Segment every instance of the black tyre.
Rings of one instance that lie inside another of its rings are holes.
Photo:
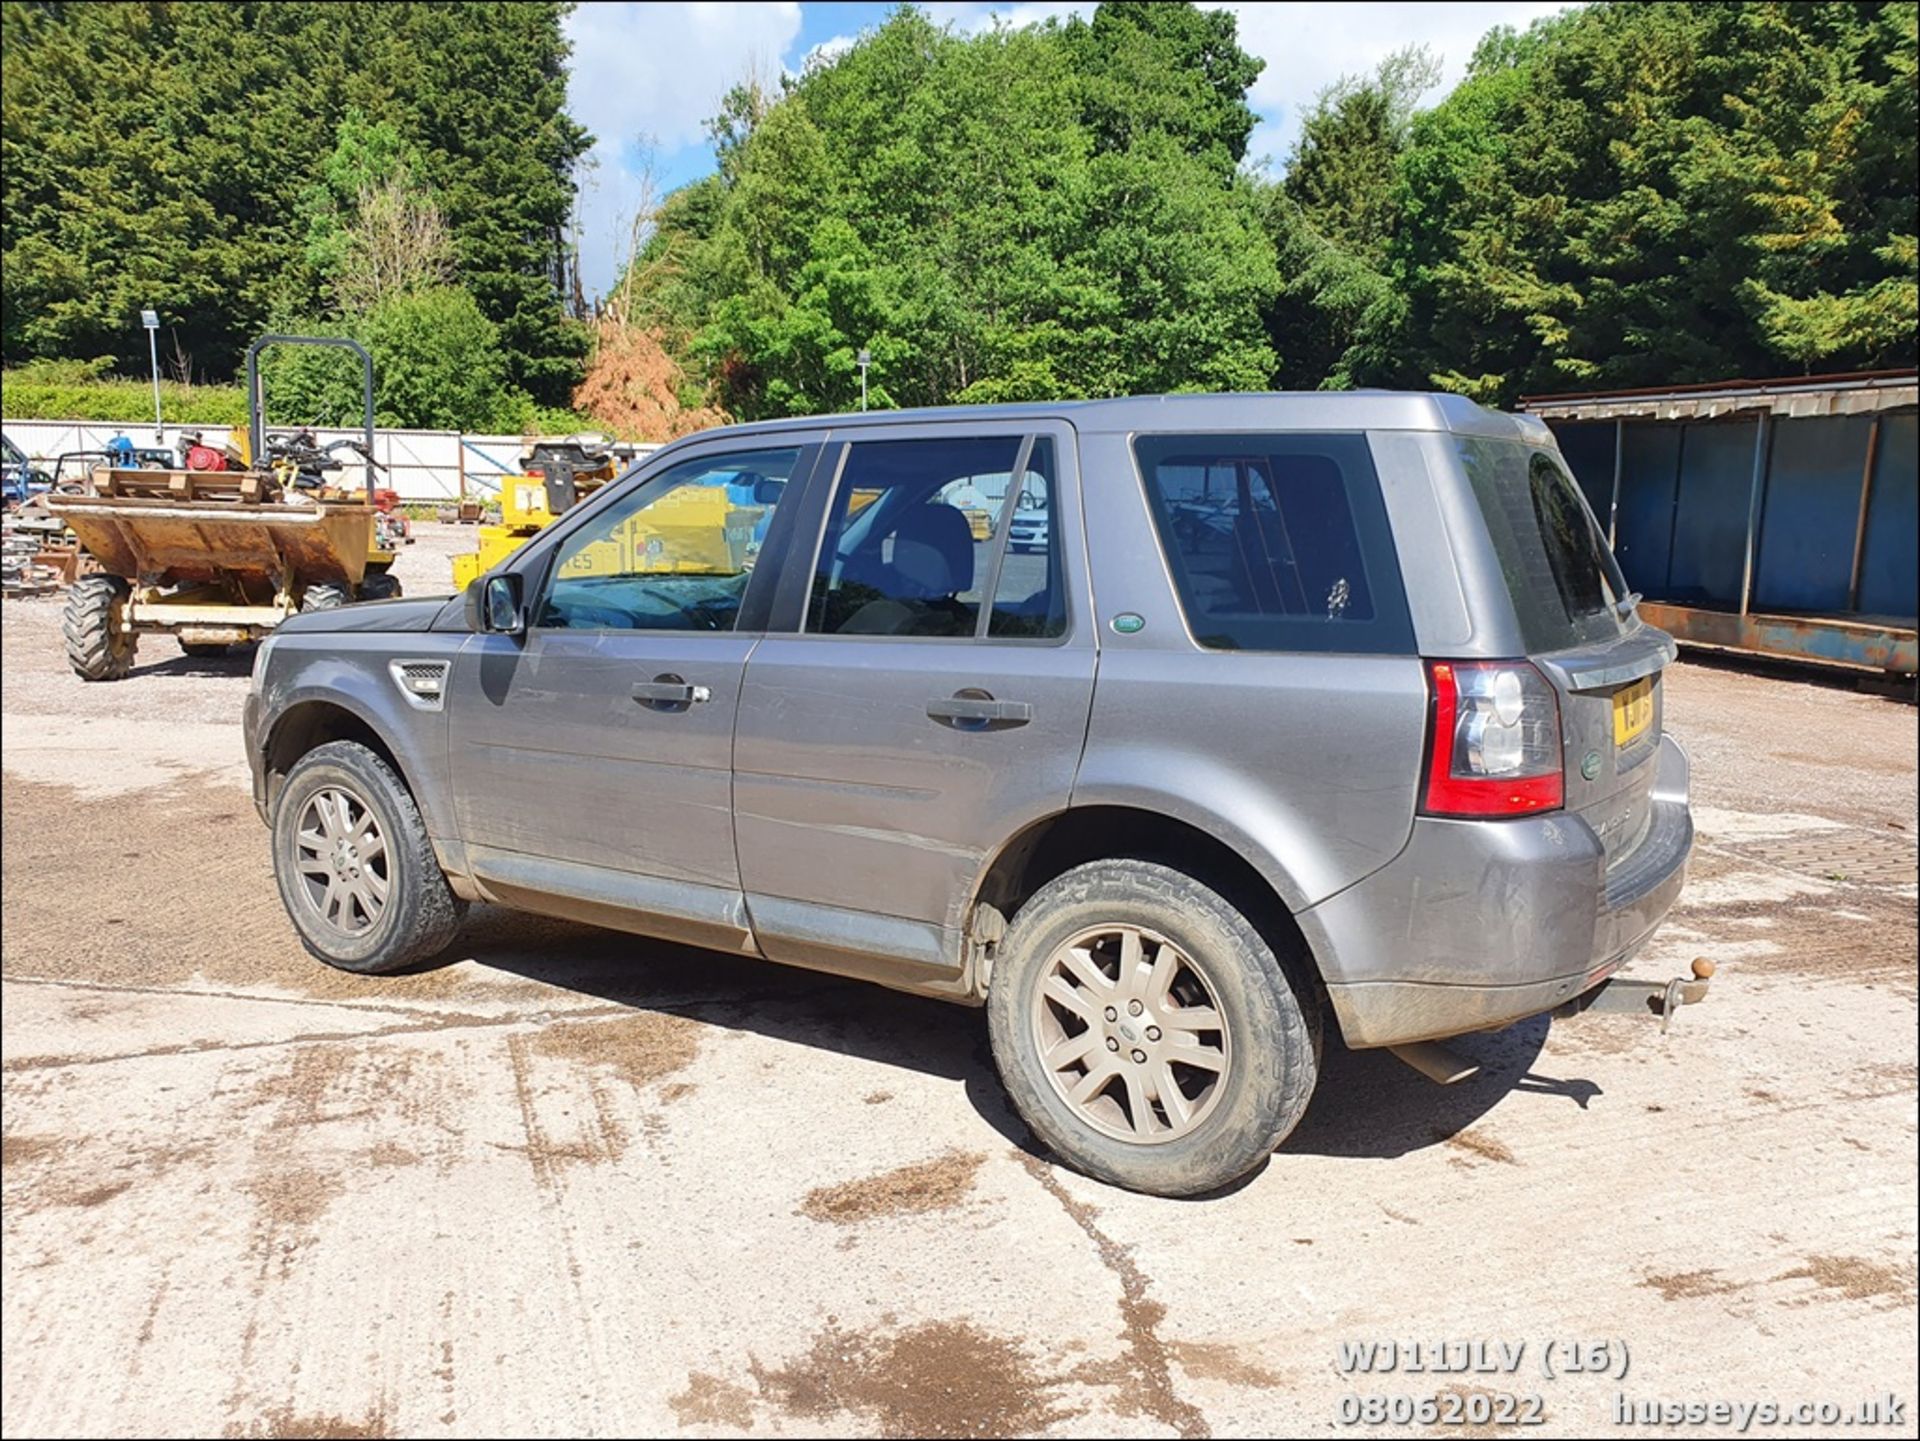
[[[224,658],[229,654],[229,647],[224,644],[212,644],[181,641],[180,646],[184,654],[191,658],[201,659]]]
[[[1310,995],[1292,985],[1280,958],[1258,928],[1212,888],[1166,865],[1111,859],[1079,866],[1040,889],[1017,913],[994,965],[988,1003],[990,1036],[997,1068],[1015,1107],[1037,1136],[1067,1163],[1097,1178],[1137,1191],[1168,1196],[1195,1195],[1231,1183],[1256,1168],[1297,1125],[1317,1083],[1320,1017]]]
[[[63,621],[63,631],[69,664],[75,674],[88,681],[117,680],[127,675],[133,666],[138,637],[121,629],[130,588],[123,578],[97,574],[78,579],[69,589]]]
[[[347,587],[331,583],[317,583],[308,586],[301,597],[300,610],[306,612],[326,610],[349,604],[352,597]]]
[[[367,573],[359,586],[359,598],[363,601],[375,601],[402,597],[401,583],[387,571]]]
[[[452,942],[466,907],[448,888],[413,798],[386,761],[355,741],[335,741],[316,748],[292,768],[271,813],[274,868],[283,903],[308,952],[332,966],[360,974],[390,973],[436,955]]]

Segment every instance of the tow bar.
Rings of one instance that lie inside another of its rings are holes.
[[[1667,1033],[1675,1009],[1703,1001],[1716,968],[1712,960],[1697,958],[1690,964],[1691,977],[1676,977],[1666,982],[1617,977],[1607,979],[1548,1013],[1553,1019],[1563,1019],[1591,1011],[1607,1014],[1635,1014],[1659,1016],[1662,1034]],[[1480,1071],[1480,1064],[1437,1042],[1425,1041],[1386,1047],[1392,1055],[1439,1085],[1451,1085],[1471,1078]]]
[[[1716,970],[1714,962],[1697,957],[1691,964],[1691,977],[1676,977],[1666,982],[1614,977],[1570,1000],[1551,1013],[1555,1019],[1562,1019],[1590,1011],[1612,1014],[1650,1014],[1659,1016],[1662,1034],[1668,1031],[1674,1011],[1680,1006],[1695,1004],[1705,999],[1710,981]]]

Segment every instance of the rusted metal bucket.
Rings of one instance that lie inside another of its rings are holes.
[[[296,498],[258,502],[129,495],[49,495],[48,508],[71,528],[81,544],[111,574],[166,587],[204,586],[232,580],[247,597],[265,599],[289,584],[295,589],[321,582],[353,586],[364,576],[373,539],[376,511],[369,504]]]

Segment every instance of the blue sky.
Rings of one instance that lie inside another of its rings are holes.
[[[607,288],[628,248],[634,215],[651,183],[656,197],[713,169],[713,158],[701,127],[731,85],[753,72],[770,79],[799,68],[813,50],[841,48],[890,13],[890,3],[622,3],[588,0],[565,22],[573,46],[570,110],[598,138],[582,180],[578,222],[584,279],[590,294]],[[1427,43],[1442,57],[1445,78],[1430,103],[1459,81],[1477,39],[1495,23],[1523,25],[1563,7],[1561,3],[1340,3],[1235,3],[1242,45],[1268,62],[1250,97],[1261,118],[1250,152],[1271,157],[1277,170],[1297,135],[1299,116],[1322,88],[1347,74],[1369,71],[1385,54],[1406,44]],[[923,6],[936,21],[967,33],[1001,20],[1017,25],[1055,16],[1091,13],[1094,4],[1052,0],[998,3],[987,0],[936,1]]]

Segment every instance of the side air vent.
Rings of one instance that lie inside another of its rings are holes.
[[[444,701],[444,689],[451,663],[443,660],[408,660],[391,660],[389,670],[402,695],[418,710],[441,711]]]

